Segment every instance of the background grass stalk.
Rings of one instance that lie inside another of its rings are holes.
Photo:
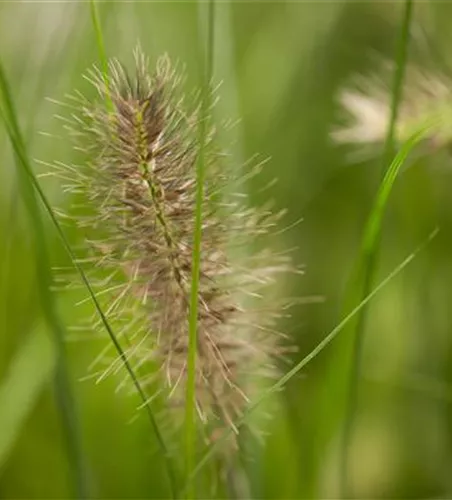
[[[402,96],[407,57],[410,30],[413,8],[413,0],[406,0],[404,7],[404,17],[402,22],[395,60],[396,64],[392,88],[390,119],[383,151],[382,184],[366,228],[361,251],[358,261],[358,282],[355,289],[358,297],[366,297],[371,290],[377,265],[381,230],[381,220],[389,191],[395,179],[391,174],[392,165],[385,172],[386,166],[394,152],[396,126],[399,107]],[[357,410],[359,381],[363,352],[363,345],[369,310],[367,306],[361,309],[357,317],[353,334],[353,348],[350,374],[340,458],[340,489],[342,498],[350,498],[352,494],[349,473],[348,459],[352,436]],[[396,177],[398,168],[392,174]]]
[[[213,71],[214,33],[214,0],[210,0],[207,6],[208,10],[207,31],[207,49],[201,61],[202,75],[201,114],[199,124],[198,139],[199,149],[196,167],[196,196],[195,217],[191,283],[189,321],[189,340],[187,366],[186,402],[185,415],[185,450],[186,478],[190,477],[195,467],[196,459],[196,435],[195,414],[196,392],[196,373],[197,333],[199,276],[201,253],[202,227],[202,206],[204,193],[205,163],[205,151],[208,128],[208,115],[210,104],[210,88]],[[191,482],[187,492],[187,498],[196,498],[195,483]],[[200,52],[204,54],[202,47]]]
[[[405,0],[404,13],[403,21],[401,27],[396,56],[395,58],[396,66],[394,72],[394,76],[391,95],[391,102],[390,119],[384,146],[382,169],[382,178],[384,175],[386,166],[394,154],[394,146],[397,120],[399,108],[402,98],[405,73],[407,62],[408,50],[410,33],[410,29],[413,12],[413,0]]]
[[[65,329],[59,316],[51,289],[52,285],[52,278],[50,264],[45,237],[45,230],[41,217],[34,190],[21,166],[28,162],[26,147],[20,129],[10,90],[3,67],[0,62],[0,79],[1,101],[0,111],[15,154],[19,185],[26,208],[31,222],[35,243],[36,250],[35,254],[36,262],[37,282],[42,309],[48,325],[52,333],[52,338],[56,348],[56,361],[54,377],[57,404],[61,416],[62,426],[66,442],[70,470],[73,477],[74,493],[77,498],[85,498],[89,496],[87,483],[85,475],[85,466],[81,447],[81,443],[72,391],[67,370],[67,363],[64,339],[65,335]]]

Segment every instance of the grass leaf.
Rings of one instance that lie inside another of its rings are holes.
[[[377,263],[382,222],[383,216],[388,199],[398,173],[409,152],[422,137],[423,132],[421,131],[410,138],[404,145],[385,173],[377,195],[376,200],[367,224],[365,230],[361,252],[358,258],[358,276],[355,282],[358,290],[358,300],[368,294],[371,289]],[[351,372],[348,384],[348,389],[344,430],[341,448],[340,471],[341,492],[343,498],[351,497],[351,492],[348,475],[348,454],[355,417],[357,402],[358,383],[363,352],[362,348],[368,315],[368,307],[361,310],[357,317],[353,342],[354,342],[351,364]],[[405,0],[404,20],[401,25],[399,42],[395,61],[396,67],[394,76],[392,92],[391,113],[383,154],[383,168],[385,168],[393,154],[397,118],[402,95],[405,72],[407,61],[407,52],[413,8],[413,0]]]

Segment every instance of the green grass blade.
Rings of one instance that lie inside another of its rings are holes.
[[[67,453],[74,479],[74,492],[78,498],[86,498],[88,494],[88,489],[85,477],[85,467],[81,447],[75,407],[66,366],[66,356],[64,340],[65,330],[57,311],[55,302],[51,291],[52,279],[49,260],[45,238],[45,231],[34,191],[23,170],[18,168],[18,180],[22,195],[31,223],[34,232],[37,282],[42,309],[48,325],[52,332],[57,354],[54,379],[58,407],[61,415],[63,428],[67,444]],[[0,62],[0,113],[14,150],[17,167],[28,161],[26,149],[19,126],[10,90],[3,68]]]
[[[377,263],[382,222],[385,207],[396,177],[402,164],[409,151],[421,137],[423,133],[417,134],[404,145],[401,152],[392,163],[385,174],[365,231],[361,253],[358,260],[358,280],[359,298],[366,296],[371,289]],[[354,334],[351,370],[346,406],[344,429],[341,448],[340,469],[340,486],[342,498],[347,498],[351,496],[351,488],[348,473],[348,454],[357,406],[358,390],[364,338],[369,308],[365,307],[360,312],[356,320],[356,326]],[[407,53],[413,6],[413,0],[406,0],[405,5],[404,15],[396,57],[396,68],[393,82],[390,120],[384,147],[383,158],[383,173],[390,159],[393,155],[397,117],[401,99],[407,59]]]
[[[368,294],[371,287],[375,268],[375,261],[382,228],[383,218],[389,197],[398,174],[409,153],[422,138],[426,131],[422,130],[410,138],[403,146],[388,169],[381,185],[365,229],[360,255],[354,276],[353,283],[358,283],[358,288],[353,288],[349,300],[352,305]],[[347,470],[347,459],[356,409],[357,384],[359,376],[362,352],[363,335],[366,317],[368,310],[365,306],[357,316],[355,322],[350,329],[354,330],[350,377],[349,382],[344,429],[340,463],[341,471],[340,475],[342,496],[347,499],[350,495],[350,488]]]
[[[418,254],[438,234],[438,229],[435,229],[421,245],[407,257],[356,306],[343,318],[340,322],[317,346],[286,374],[282,377],[272,386],[262,393],[260,397],[250,405],[242,417],[238,421],[236,425],[239,428],[243,425],[251,413],[255,411],[258,406],[273,394],[281,390],[287,382],[297,374],[310,362],[322,352],[370,301],[391,281],[413,261]],[[185,487],[188,488],[189,484],[213,456],[218,447],[223,443],[233,431],[228,428],[222,435],[209,449],[198,463]]]
[[[406,160],[410,152],[420,140],[424,137],[426,129],[422,129],[405,142],[389,167],[377,194],[376,199],[365,229],[361,254],[368,255],[372,252],[380,236],[383,217],[388,200],[396,179],[402,166]]]
[[[55,348],[41,327],[31,332],[12,360],[6,377],[0,387],[0,426],[1,430],[0,437],[0,470],[5,464],[17,438],[44,387],[51,378],[55,368],[56,356]]]
[[[202,210],[204,191],[205,167],[205,151],[208,127],[208,112],[210,105],[210,88],[213,70],[214,22],[214,0],[210,0],[208,4],[208,29],[206,59],[201,66],[203,70],[201,113],[199,124],[199,136],[198,140],[199,150],[196,165],[196,195],[195,218],[191,284],[189,319],[189,335],[187,369],[186,404],[185,413],[185,457],[186,477],[190,477],[195,467],[196,455],[195,395],[196,375],[197,333],[199,276],[201,253],[202,225]],[[187,491],[187,498],[196,498],[194,481]]]

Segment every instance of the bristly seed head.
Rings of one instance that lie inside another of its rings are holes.
[[[72,185],[87,201],[88,211],[84,215],[78,211],[75,219],[89,239],[95,267],[104,273],[102,285],[106,293],[115,290],[106,310],[110,322],[116,320],[125,326],[121,332],[129,358],[140,375],[142,384],[163,384],[175,407],[183,402],[188,348],[188,312],[191,280],[196,178],[195,164],[199,149],[197,130],[200,118],[199,104],[190,112],[185,111],[179,92],[180,81],[165,56],[159,60],[154,74],[149,77],[146,60],[141,52],[136,52],[136,74],[132,79],[117,61],[110,62],[108,84],[100,72],[94,71],[88,76],[102,98],[96,104],[82,98],[80,116],[75,118],[75,132],[80,135],[87,160],[81,167],[68,166],[63,175],[72,177]],[[221,156],[214,146],[214,131],[210,129],[206,143],[207,173],[203,206],[196,376],[196,406],[201,421],[210,425],[233,427],[252,395],[257,381],[276,374],[272,360],[285,352],[273,327],[280,306],[273,301],[272,307],[255,305],[262,297],[262,290],[275,281],[275,277],[292,269],[289,258],[266,250],[250,255],[256,240],[269,232],[281,214],[242,206],[236,200],[244,200],[226,191],[231,175],[221,164]],[[113,107],[109,110],[105,103],[109,98]],[[157,374],[148,367],[158,366]],[[240,256],[233,250],[240,247]]]
[[[395,128],[395,137],[397,142],[401,143],[407,140],[415,133],[425,129],[424,135],[429,147],[428,151],[444,148],[450,148],[452,140],[451,134],[452,112],[452,96],[450,79],[441,73],[426,70],[413,66],[407,66],[400,105]],[[389,83],[392,74],[387,69],[393,70],[392,65],[386,64],[379,73],[367,77],[361,76],[355,78],[351,86],[342,90],[339,94],[339,103],[348,115],[347,123],[335,127],[331,134],[332,138],[338,143],[355,145],[367,148],[383,143],[386,136],[391,114],[391,93]]]

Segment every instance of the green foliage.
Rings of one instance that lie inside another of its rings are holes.
[[[296,259],[306,266],[306,274],[279,284],[275,293],[304,298],[277,327],[296,343],[299,351],[289,356],[290,365],[281,366],[282,377],[273,387],[265,387],[243,420],[260,418],[268,407],[272,419],[264,425],[265,440],[243,435],[243,464],[252,498],[329,498],[339,496],[340,449],[351,362],[347,331],[370,300],[361,360],[359,400],[348,450],[349,478],[355,497],[450,497],[449,471],[452,415],[448,393],[452,377],[449,290],[452,277],[451,244],[450,157],[446,147],[439,150],[417,136],[386,157],[386,166],[394,159],[381,185],[380,165],[384,152],[350,163],[350,147],[335,145],[328,135],[341,116],[335,102],[340,89],[354,74],[378,72],[382,65],[370,53],[391,60],[402,24],[404,3],[314,2],[217,2],[215,9],[215,42],[208,42],[214,53],[213,86],[223,80],[213,119],[232,161],[248,159],[256,152],[270,158],[261,174],[243,185],[256,205],[271,197],[277,207],[288,207],[288,214],[269,244],[281,253],[297,246]],[[30,182],[48,169],[32,159],[78,164],[78,158],[61,123],[51,115],[67,113],[45,99],[49,96],[60,101],[77,88],[89,97],[91,92],[81,74],[95,62],[104,70],[105,52],[127,64],[138,40],[153,64],[163,52],[185,65],[188,89],[203,86],[198,39],[206,42],[196,2],[27,4],[8,2],[0,4],[0,58],[7,74],[16,108],[13,114],[30,140],[19,140],[11,124],[11,94],[3,92],[2,109],[8,128],[0,127],[0,154],[4,167],[0,173],[0,326],[0,497],[57,498],[72,496],[74,487],[64,478],[81,465],[68,457],[62,416],[67,411],[52,398],[51,373],[58,364],[68,372],[75,395],[81,431],[75,438],[77,447],[83,444],[83,463],[94,498],[168,497],[169,493],[161,442],[150,408],[137,409],[149,395],[143,392],[142,400],[115,391],[124,376],[134,375],[131,368],[97,384],[83,379],[93,358],[116,337],[107,320],[104,325],[109,336],[100,340],[87,331],[79,343],[79,332],[64,332],[67,360],[60,364],[57,336],[46,335],[56,330],[45,311],[53,310],[66,331],[84,316],[103,314],[93,291],[79,290],[53,290],[50,268],[73,266],[76,261],[66,251],[85,246],[85,236],[71,226],[63,227],[63,247],[55,235],[59,234],[37,208],[25,212],[19,194],[23,188],[34,197]],[[413,25],[428,34],[428,63],[439,71],[447,71],[451,6],[416,2]],[[353,295],[349,315],[339,318],[350,273],[361,283],[362,262],[355,256],[369,252],[379,239],[381,252],[368,293]],[[197,478],[198,496],[225,495],[224,484],[209,490],[215,471],[215,446],[188,467],[189,479]],[[69,208],[73,199],[56,181],[42,176],[40,197],[51,207]],[[409,58],[421,67],[425,62],[414,37]],[[421,244],[436,226],[442,230],[430,245]],[[435,50],[444,54],[446,69],[431,55]],[[193,456],[193,434],[189,427],[187,454]],[[241,122],[232,129],[222,129],[224,119]],[[21,180],[16,167],[28,165],[30,172]],[[39,252],[39,236],[45,241],[47,252]],[[264,190],[276,175],[280,182]],[[124,350],[118,343],[118,353],[126,361]],[[185,461],[183,446],[175,452]],[[88,296],[91,302],[75,307]],[[190,327],[196,330],[195,314]]]

